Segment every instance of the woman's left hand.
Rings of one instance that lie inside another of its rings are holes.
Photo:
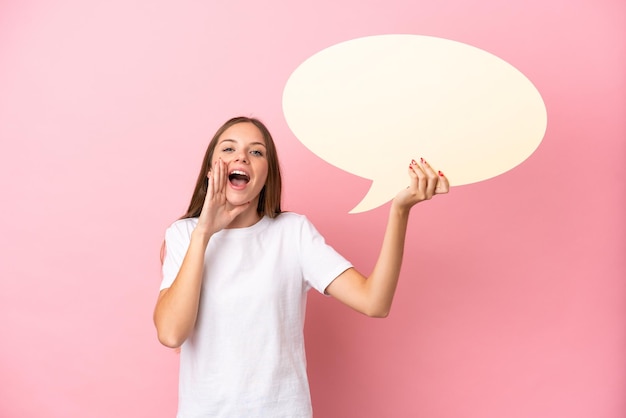
[[[409,167],[410,185],[398,193],[394,199],[394,204],[399,205],[400,207],[409,209],[416,204],[422,201],[431,199],[434,195],[448,193],[449,189],[449,181],[441,171],[437,172],[424,160],[420,158],[420,162],[412,161]]]

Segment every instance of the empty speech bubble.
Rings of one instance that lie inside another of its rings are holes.
[[[412,159],[425,158],[434,168],[444,171],[452,186],[464,185],[495,177],[519,165],[535,151],[544,136],[547,123],[546,109],[540,94],[528,78],[507,62],[488,52],[460,42],[434,37],[414,35],[380,35],[355,39],[334,45],[313,55],[296,68],[286,83],[283,93],[283,111],[287,122],[294,135],[311,151],[331,164],[353,174],[372,180],[371,189],[351,213],[371,210],[391,200],[399,190],[408,184],[407,166]]]

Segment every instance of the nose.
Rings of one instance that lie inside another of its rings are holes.
[[[235,160],[233,161],[239,162],[246,163],[247,165],[248,161],[246,152],[242,150],[243,151],[239,151],[235,157]]]

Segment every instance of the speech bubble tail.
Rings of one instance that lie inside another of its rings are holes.
[[[376,208],[388,202],[394,196],[393,192],[394,188],[381,181],[373,181],[372,185],[365,196],[353,209],[349,211],[350,214],[354,214],[368,211]]]

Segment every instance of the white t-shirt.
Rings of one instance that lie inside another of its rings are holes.
[[[306,367],[303,332],[307,291],[312,287],[322,293],[333,280],[352,265],[327,244],[311,223],[302,215],[286,212],[275,218],[265,217],[251,227],[222,230],[211,237],[206,251],[200,304],[195,330],[181,347],[178,418],[205,417],[290,417],[310,417],[312,413]],[[173,283],[189,245],[191,233],[197,224],[197,217],[174,222],[166,232],[166,256],[164,260],[161,289],[167,288]]]

